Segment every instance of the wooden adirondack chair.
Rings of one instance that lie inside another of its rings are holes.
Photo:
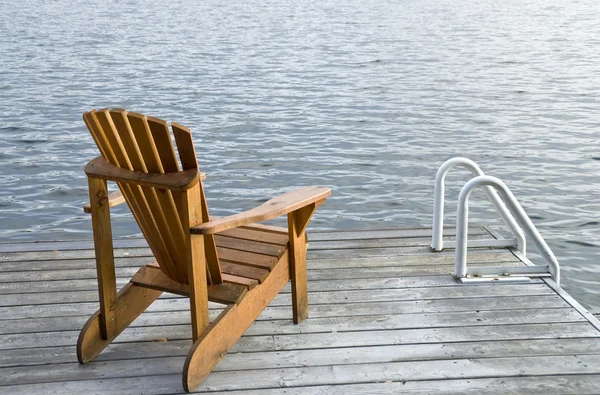
[[[102,155],[87,164],[85,170],[88,177],[90,201],[86,211],[91,212],[98,278],[100,308],[84,325],[77,342],[77,354],[80,364],[93,359],[137,317],[165,291],[189,297],[190,303],[193,343],[183,367],[183,385],[186,391],[194,390],[291,278],[293,321],[298,323],[308,316],[306,268],[306,227],[317,206],[324,202],[331,189],[324,187],[303,187],[275,198],[249,211],[227,217],[210,220],[202,184],[203,174],[199,170],[191,134],[187,128],[173,122],[172,127],[182,168],[180,169],[166,121],[119,109],[86,112],[83,118]],[[140,268],[127,285],[117,292],[109,207],[127,202],[157,262]],[[285,214],[288,218],[288,229],[256,224]],[[209,321],[209,301],[227,305],[214,321]],[[117,182],[121,194],[107,194],[107,180]]]

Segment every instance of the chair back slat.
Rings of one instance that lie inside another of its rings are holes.
[[[147,117],[148,124],[152,136],[162,165],[165,172],[175,172],[180,170],[172,140],[169,132],[168,123],[161,119],[153,117]],[[172,192],[173,199],[178,213],[178,217],[183,225],[183,221],[185,217],[185,211],[188,209],[185,206],[182,193],[178,192]]]
[[[172,127],[183,170],[198,168],[198,164],[191,131],[187,128],[175,122],[172,122]],[[214,237],[213,235],[204,236],[205,240],[205,250],[208,274],[207,277],[214,283],[220,283],[223,281],[221,269],[219,262],[218,253]],[[210,217],[202,183],[200,182],[196,188],[199,188],[202,216],[202,222],[206,222],[210,221]]]
[[[147,119],[149,127],[157,149],[164,172],[174,172],[179,171],[179,166],[177,162],[177,159],[167,123],[163,120],[153,117],[148,117]]]
[[[110,112],[111,117],[116,128],[121,138],[122,143],[125,150],[126,151],[132,165],[133,170],[147,172],[141,153],[127,117],[127,112],[122,109],[112,109]]]
[[[116,162],[115,164],[120,167],[125,169],[132,170],[132,166],[128,156],[123,146],[120,135],[117,131],[110,115],[108,109],[103,109],[96,111],[95,115],[108,144],[111,148],[115,158]]]
[[[192,137],[191,132],[188,128],[175,122],[172,122],[172,127],[174,136],[182,165],[183,170],[198,168],[198,164],[195,150]]]
[[[94,111],[86,112],[83,117],[87,127],[102,155],[109,163],[114,164],[118,163],[116,159],[99,124]]]

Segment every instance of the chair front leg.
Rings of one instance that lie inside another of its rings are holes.
[[[308,317],[308,293],[306,267],[306,249],[307,249],[305,229],[316,209],[316,204],[313,203],[288,214],[288,228],[290,248],[290,263],[289,267],[290,273],[292,296],[293,322],[298,324]]]
[[[188,272],[189,292],[192,329],[192,337],[194,342],[199,338],[209,325],[207,280],[206,261],[204,245],[204,237],[201,235],[189,235],[190,239],[190,247]]]
[[[201,189],[198,187],[187,190],[183,195],[183,211],[184,217],[182,221],[186,234],[186,243],[188,247],[187,253],[185,254],[187,262],[187,274],[189,289],[190,306],[192,327],[192,337],[194,342],[199,338],[209,325],[208,306],[208,296],[207,281],[210,275],[207,271],[207,259],[205,245],[205,236],[201,235],[192,235],[189,229],[197,224],[202,222],[203,214],[201,202]]]
[[[93,178],[88,178],[95,251],[97,272],[100,308],[86,323],[80,332],[77,344],[77,355],[79,363],[86,363],[92,360],[103,350],[137,317],[163,292],[135,286],[131,283],[127,284],[117,293],[111,226],[107,185],[105,180]]]
[[[90,205],[92,221],[98,283],[100,307],[100,332],[103,339],[108,339],[116,337],[116,320],[114,307],[116,303],[117,297],[116,279],[115,270],[110,214],[107,184],[105,180],[93,178],[88,178],[90,201]]]

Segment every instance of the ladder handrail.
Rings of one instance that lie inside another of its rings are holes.
[[[539,233],[534,225],[505,183],[495,177],[482,175],[474,178],[467,182],[462,189],[459,195],[457,214],[456,235],[455,274],[457,278],[464,278],[467,274],[467,239],[468,217],[468,200],[474,188],[481,186],[490,188],[494,188],[502,199],[504,207],[508,207],[513,214],[515,214],[517,220],[537,246],[548,266],[556,284],[560,285],[560,269],[558,261],[543,238]]]
[[[445,196],[445,178],[447,174],[452,168],[460,166],[467,168],[471,172],[473,176],[481,176],[486,175],[474,161],[464,157],[456,157],[446,161],[441,165],[436,174],[434,190],[434,211],[433,222],[432,249],[436,251],[441,251],[443,247],[444,200]],[[526,241],[524,233],[498,195],[495,189],[489,186],[484,186],[484,191],[494,207],[517,240],[517,249],[526,255]]]

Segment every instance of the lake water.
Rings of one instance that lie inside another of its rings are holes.
[[[386,0],[103,1],[44,2],[0,0],[0,241],[90,239],[90,220],[80,211],[88,193],[82,166],[98,154],[80,116],[91,108],[121,107],[184,123],[194,131],[201,168],[210,175],[205,183],[212,214],[223,215],[249,208],[294,185],[330,185],[334,194],[319,211],[312,228],[380,228],[431,224],[433,179],[438,166],[447,159],[461,154],[478,162],[483,170],[506,181],[562,263],[564,286],[587,306],[600,311],[600,155],[598,139],[600,124],[600,3],[596,0],[491,0],[482,2],[433,0]],[[499,223],[480,191],[473,196],[471,218],[481,223]],[[117,209],[116,236],[128,236],[140,232],[122,207]],[[459,188],[468,178],[464,170],[450,174],[448,211],[454,211]]]

